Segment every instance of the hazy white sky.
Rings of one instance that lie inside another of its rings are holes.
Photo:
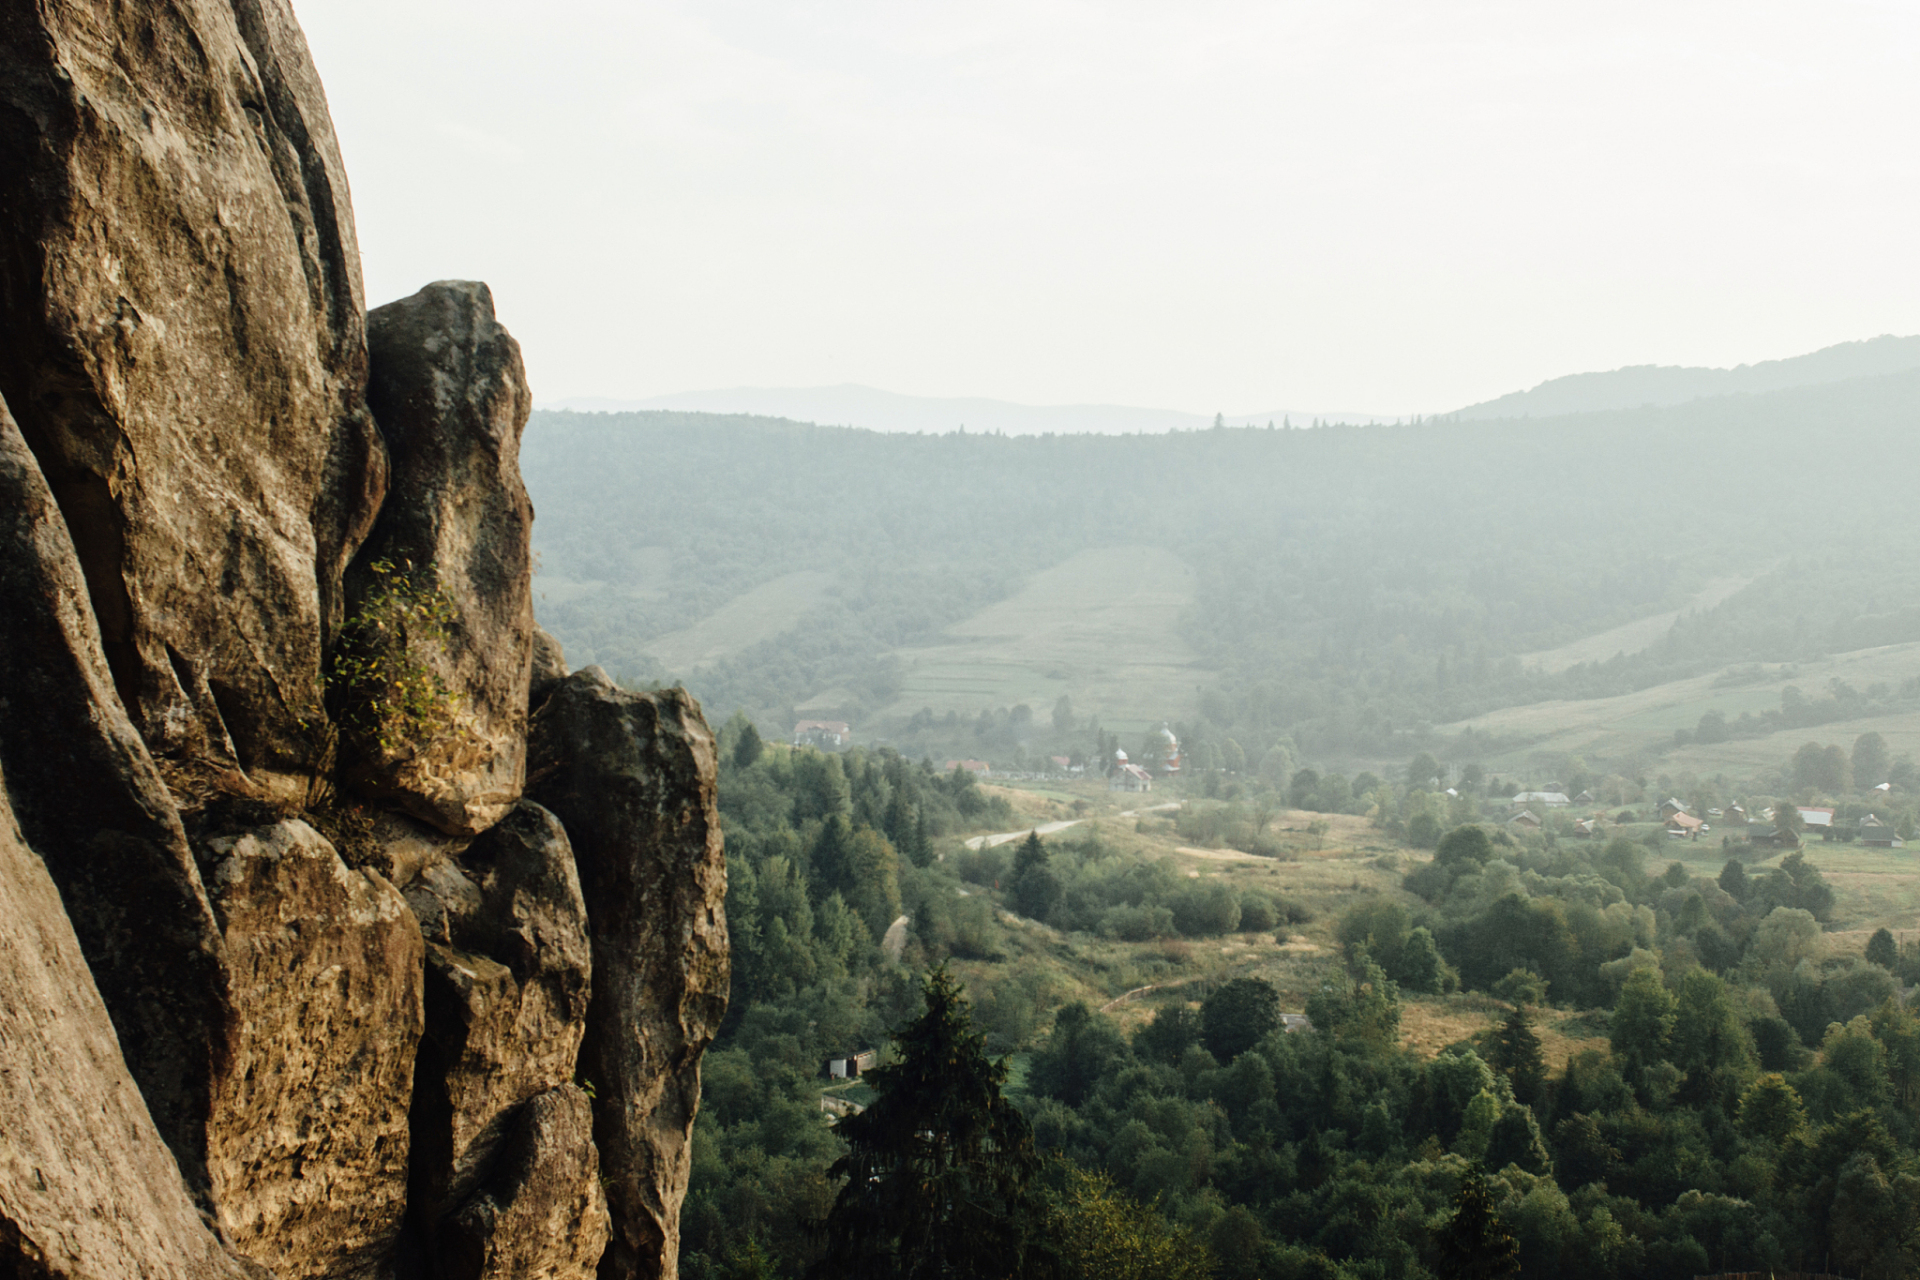
[[[328,90],[353,185],[370,302],[381,303],[440,277],[484,278],[524,347],[537,398],[649,395],[703,387],[859,382],[905,392],[1251,412],[1288,404],[1429,413],[1569,373],[1636,363],[1728,364],[1787,356],[1851,338],[1920,331],[1920,3],[1898,2],[1341,0],[1302,2],[1008,0],[769,3],[764,0],[294,0]]]

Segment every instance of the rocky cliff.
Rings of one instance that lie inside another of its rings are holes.
[[[672,1277],[701,1055],[725,1010],[727,948],[712,736],[685,694],[623,692],[596,670],[571,674],[531,616],[528,537],[533,516],[516,464],[530,401],[519,352],[482,284],[445,281],[366,314],[347,186],[319,83],[286,0],[165,0],[137,6],[0,0],[0,1205],[0,1274],[33,1277]]]

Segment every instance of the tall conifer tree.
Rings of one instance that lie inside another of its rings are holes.
[[[906,1280],[988,1280],[1046,1274],[1046,1254],[1038,1245],[1043,1206],[1033,1182],[1038,1163],[1028,1123],[1002,1092],[1008,1071],[1006,1060],[989,1060],[960,987],[942,965],[926,979],[924,1013],[893,1037],[900,1060],[865,1077],[879,1095],[866,1111],[842,1121],[838,1130],[850,1148],[830,1171],[847,1181],[826,1221],[827,1251],[813,1274],[823,1277],[857,1276]]]

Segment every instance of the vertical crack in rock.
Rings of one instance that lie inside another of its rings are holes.
[[[715,742],[694,700],[682,689],[639,694],[620,689],[596,666],[560,681],[534,718],[529,748],[531,796],[559,816],[573,845],[591,926],[594,981],[579,1072],[595,1088],[594,1129],[612,1217],[612,1236],[598,1273],[609,1280],[677,1275],[679,1216],[690,1166],[690,1137],[699,1099],[700,1059],[726,1012],[729,968],[724,902],[726,879],[717,809]]]

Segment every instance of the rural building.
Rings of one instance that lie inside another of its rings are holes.
[[[1754,835],[1749,839],[1752,845],[1765,845],[1788,849],[1799,848],[1801,842],[1795,833],[1774,828]]]
[[[1677,813],[1686,813],[1686,806],[1674,798],[1669,798],[1660,805],[1658,811],[1659,817],[1663,820],[1670,818]]]
[[[1120,763],[1109,776],[1109,791],[1132,792],[1146,792],[1151,790],[1152,783],[1151,776],[1145,769],[1130,763]]]
[[[1827,831],[1832,829],[1835,811],[1833,808],[1796,806],[1803,824],[1809,830]]]
[[[990,777],[991,769],[987,762],[976,760],[958,760],[950,759],[944,762],[943,772],[950,773],[957,768],[981,778]]]
[[[847,1079],[857,1078],[877,1064],[877,1051],[870,1049],[864,1049],[831,1057],[826,1061],[825,1072],[830,1078]]]
[[[1178,774],[1182,768],[1183,759],[1178,738],[1164,722],[1157,731],[1160,758],[1159,767],[1161,773],[1165,775]]]
[[[1512,799],[1511,804],[1514,809],[1521,809],[1536,806],[1550,809],[1570,807],[1572,803],[1571,799],[1562,792],[1557,790],[1529,791],[1518,793]]]
[[[1742,806],[1737,803],[1733,803],[1726,807],[1723,813],[1724,824],[1744,826],[1748,820],[1746,812]]]
[[[1066,772],[1070,770],[1071,764],[1070,758],[1066,756],[1055,755],[1049,757],[1050,762],[1054,765],[1056,769],[1062,772]]]
[[[1282,1013],[1280,1017],[1283,1034],[1292,1034],[1313,1031],[1313,1026],[1309,1018],[1303,1014]]]
[[[1598,834],[1601,819],[1594,818],[1577,821],[1574,825],[1571,834],[1577,838],[1591,838]]]
[[[1706,829],[1706,824],[1699,819],[1683,811],[1679,811],[1668,816],[1666,822],[1666,830],[1670,835],[1697,839],[1700,833]]]
[[[1595,803],[1595,798],[1590,790],[1583,790],[1573,797],[1573,803],[1584,805]]]
[[[1858,839],[1861,844],[1889,848],[1903,848],[1903,842],[1892,827],[1870,812],[1860,823]]]
[[[797,723],[793,732],[792,742],[794,746],[809,746],[824,750],[842,750],[851,744],[851,730],[847,722],[835,721],[801,720]]]
[[[1538,830],[1542,825],[1541,819],[1530,811],[1525,809],[1509,818],[1508,825],[1515,826],[1531,830]]]

